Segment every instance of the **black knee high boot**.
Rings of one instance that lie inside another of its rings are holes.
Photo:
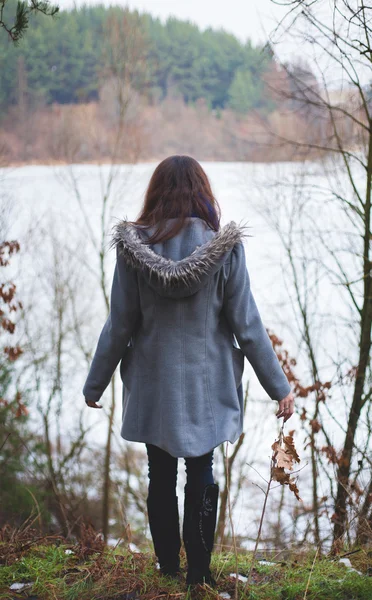
[[[147,499],[147,505],[149,524],[155,552],[159,563],[161,573],[176,576],[180,573],[180,567],[179,552],[181,547],[181,543],[179,523],[178,496],[173,496],[168,498],[164,495],[162,498],[155,496],[149,492]]]
[[[185,486],[185,498],[183,528],[183,539],[187,556],[188,568],[186,580],[187,585],[191,584],[206,583],[212,587],[216,587],[216,582],[210,571],[211,554],[213,549],[216,524],[219,489],[218,484],[214,483],[205,486],[201,494],[196,495],[189,488],[187,483]]]

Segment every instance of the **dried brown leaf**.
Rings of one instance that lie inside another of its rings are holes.
[[[285,472],[283,468],[279,467],[273,467],[272,472],[272,479],[275,481],[279,482],[280,484],[284,484],[288,483],[290,476],[289,474]]]
[[[301,498],[299,494],[299,491],[297,487],[295,480],[290,480],[289,485],[290,490],[295,494],[296,497],[300,502]]]
[[[293,436],[294,430],[291,430],[287,436],[282,436],[272,444],[272,451],[273,449],[271,476],[272,480],[276,481],[282,485],[288,485],[290,490],[294,493],[297,499],[301,501],[295,479],[291,478],[290,473],[285,472],[285,468],[289,471],[293,470],[294,462],[300,462],[300,459],[294,445]]]
[[[293,436],[294,430],[293,430],[289,432],[288,436],[284,436],[284,440],[283,441],[285,448],[286,454],[289,454],[292,458],[295,461],[299,463],[300,459],[296,450],[294,444]]]
[[[285,472],[283,468],[277,467],[273,467],[271,474],[274,481],[276,481],[282,485],[288,485],[290,490],[293,492],[298,500],[301,500],[295,479],[291,478],[290,474]]]
[[[286,449],[282,446],[281,446],[280,442],[276,441],[272,446],[274,453],[274,458],[277,467],[281,468],[285,468],[289,470],[293,470],[293,461],[290,455],[286,453]]]
[[[275,441],[272,445],[272,449],[274,452],[273,459],[276,467],[285,468],[289,470],[293,470],[294,462],[300,462],[300,459],[295,448],[293,438],[293,431],[290,431],[288,435],[284,437],[280,440]]]

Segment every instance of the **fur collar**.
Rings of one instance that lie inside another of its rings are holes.
[[[116,246],[125,259],[129,266],[146,271],[150,277],[154,274],[159,284],[167,288],[190,286],[201,281],[208,274],[218,269],[225,253],[231,250],[236,243],[241,242],[243,237],[249,235],[245,232],[247,225],[238,225],[232,220],[215,233],[213,237],[204,243],[196,247],[191,254],[177,261],[164,257],[154,251],[139,234],[137,228],[126,220],[121,220],[113,227],[111,246]]]

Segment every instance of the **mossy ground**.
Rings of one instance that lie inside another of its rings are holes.
[[[97,551],[80,552],[78,547],[66,544],[49,543],[32,546],[9,554],[3,552],[2,564],[0,568],[0,600],[13,600],[23,598],[38,600],[125,600],[138,598],[142,600],[159,599],[187,600],[191,598],[219,598],[219,593],[228,592],[231,598],[235,597],[235,579],[229,575],[237,571],[234,553],[213,553],[211,569],[217,580],[217,590],[200,586],[191,593],[184,582],[178,582],[162,575],[158,571],[154,555],[150,552],[134,553],[125,548],[111,549],[107,547]],[[251,584],[248,589],[243,581],[238,581],[238,599],[258,600],[372,600],[372,551],[362,550],[349,556],[352,563],[363,575],[348,570],[344,565],[325,557],[315,557],[315,552],[287,553],[283,561],[278,554],[274,559],[276,566],[261,565],[256,561]],[[245,577],[249,573],[251,554],[238,554],[238,572]],[[20,593],[9,590],[11,583],[33,582],[33,586]],[[181,555],[181,565],[185,574],[186,558],[182,548]],[[269,561],[274,557],[267,555]]]

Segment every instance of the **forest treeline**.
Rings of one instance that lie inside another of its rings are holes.
[[[32,104],[71,103],[86,102],[98,99],[100,78],[105,74],[107,55],[110,51],[107,43],[108,31],[114,20],[119,21],[124,17],[135,27],[142,30],[144,68],[134,76],[134,87],[152,101],[163,100],[171,91],[181,94],[185,102],[193,102],[203,97],[211,108],[223,108],[229,106],[238,110],[261,109],[265,111],[272,109],[273,103],[264,91],[263,76],[268,70],[273,59],[272,51],[268,45],[254,47],[249,41],[244,44],[233,35],[222,30],[216,31],[210,28],[203,31],[190,22],[170,18],[163,24],[159,19],[120,7],[84,6],[77,9],[61,11],[57,19],[33,17],[26,37],[16,46],[4,34],[0,38],[0,104],[3,110],[18,102],[20,77],[27,78],[27,93]]]
[[[313,90],[314,98],[322,96],[319,83],[309,67],[302,61],[281,65],[269,44],[255,46],[249,41],[243,43],[230,33],[209,28],[203,31],[190,22],[170,18],[164,23],[148,14],[121,7],[83,6],[77,9],[61,11],[57,17],[31,16],[27,35],[16,45],[5,35],[0,36],[0,153],[3,164],[22,162],[128,162],[156,160],[173,153],[193,154],[200,160],[234,160],[257,161],[298,160],[319,155],[319,149],[332,126],[327,109],[322,102],[304,102],[298,88]],[[348,143],[354,144],[356,122],[348,124],[345,134]],[[8,0],[5,7],[8,11],[15,7],[14,0]]]

